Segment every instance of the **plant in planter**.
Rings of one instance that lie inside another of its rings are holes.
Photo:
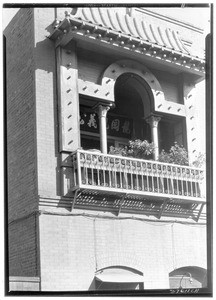
[[[197,157],[196,156],[196,160],[193,162],[193,166],[197,168],[201,168],[205,165],[206,161],[206,159],[205,154],[199,153]]]
[[[143,140],[143,141],[139,139],[135,139],[137,140],[130,140],[129,143],[128,156],[131,156],[135,158],[145,159],[149,159],[153,153],[155,148],[153,143],[149,143],[147,140]]]
[[[118,147],[110,146],[110,149],[109,154],[113,155],[122,156],[128,156],[128,148],[127,146],[123,147]]]
[[[189,165],[188,157],[188,153],[184,147],[177,144],[179,143],[175,142],[173,146],[172,145],[168,153],[164,150],[162,150],[159,156],[159,160],[160,162],[171,163],[181,165]]]
[[[151,158],[151,155],[154,151],[154,145],[153,143],[149,143],[147,140],[143,140],[138,139],[134,140],[130,140],[129,142],[129,145],[122,148],[120,147],[115,147],[111,146],[110,149],[109,154],[115,155],[119,155],[124,156],[138,158],[143,159],[147,159]]]

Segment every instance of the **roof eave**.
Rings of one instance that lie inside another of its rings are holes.
[[[114,46],[118,46],[127,50],[133,51],[141,54],[150,56],[156,59],[162,59],[169,63],[182,66],[187,70],[193,70],[200,73],[202,77],[205,73],[205,59],[182,52],[144,40],[138,37],[131,36],[131,35],[116,31],[110,28],[105,28],[104,26],[98,25],[78,19],[70,17],[66,17],[61,23],[57,25],[53,32],[49,37],[51,39],[55,41],[57,46],[59,45],[64,46],[68,43],[70,39],[75,38],[80,36],[84,37],[86,41],[94,39],[96,43],[103,42],[110,44]]]

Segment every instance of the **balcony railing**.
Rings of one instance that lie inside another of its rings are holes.
[[[179,199],[182,201],[205,202],[204,179],[204,171],[200,169],[187,166],[183,166],[171,164],[163,163],[156,161],[137,159],[126,157],[103,154],[99,152],[79,150],[72,154],[72,190],[95,190],[98,192],[115,193],[124,194],[136,197],[137,196],[142,196],[148,199],[162,199],[166,198],[173,199]]]

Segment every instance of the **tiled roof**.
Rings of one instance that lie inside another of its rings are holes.
[[[191,54],[179,35],[178,32],[171,29],[162,27],[155,24],[149,24],[142,18],[134,18],[125,13],[120,12],[120,8],[96,7],[81,7],[73,9],[71,12],[65,12],[65,19],[61,21],[56,21],[54,25],[54,30],[49,39],[55,40],[63,46],[73,38],[89,39],[93,42],[106,44],[115,47],[119,47],[127,51],[132,51],[138,54],[145,55],[154,59],[163,61],[165,63],[170,63],[177,66],[200,74],[205,72],[205,60],[197,56]]]
[[[85,7],[83,8],[79,8],[76,10],[74,15],[71,15],[71,18],[75,18],[89,22],[98,26],[101,26],[133,37],[141,39],[141,40],[156,44],[160,46],[182,52],[186,54],[190,54],[189,50],[186,47],[183,43],[177,31],[172,30],[169,28],[164,28],[151,24],[149,24],[142,19],[138,18],[131,17],[127,14],[122,14],[118,8],[113,9],[96,7]]]

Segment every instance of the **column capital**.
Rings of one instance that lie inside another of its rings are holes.
[[[157,129],[158,125],[158,124],[161,119],[161,117],[153,115],[151,115],[145,119],[148,124],[150,124],[151,128],[156,127]]]
[[[107,113],[112,106],[112,104],[97,103],[94,107],[93,105],[93,110],[95,110],[99,117],[106,117]]]

